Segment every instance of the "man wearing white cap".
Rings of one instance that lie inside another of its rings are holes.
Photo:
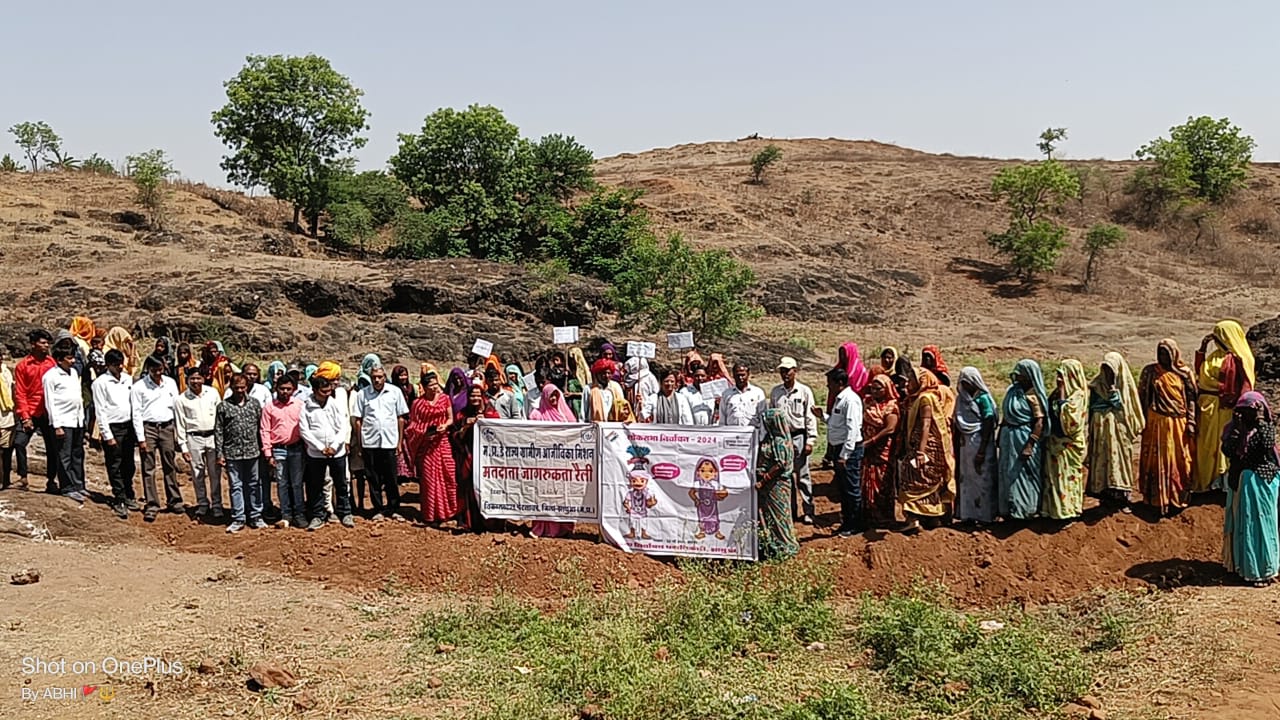
[[[812,411],[815,404],[812,389],[797,380],[797,361],[791,357],[782,357],[777,367],[782,382],[771,389],[769,401],[770,407],[783,411],[790,429],[795,450],[795,467],[792,497],[793,515],[807,525],[813,525],[814,508],[812,479],[809,468],[809,459],[817,433],[817,423]]]

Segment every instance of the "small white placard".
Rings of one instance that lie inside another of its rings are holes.
[[[692,332],[682,332],[680,333],[672,333],[668,334],[668,348],[674,350],[687,349],[694,348],[695,346]]]
[[[579,330],[578,326],[566,326],[564,327],[557,327],[553,329],[553,343],[558,345],[561,344],[572,344],[578,342],[579,338]]]
[[[493,346],[493,342],[483,339],[476,339],[470,353],[486,358],[492,354]]]
[[[717,401],[730,387],[728,379],[720,378],[702,384],[701,389],[701,395],[704,401],[710,402]]]
[[[656,358],[656,345],[651,342],[628,341],[627,346],[627,356],[650,359]]]
[[[531,373],[523,376],[523,383],[525,388],[531,390],[537,389],[535,377],[535,373]]]

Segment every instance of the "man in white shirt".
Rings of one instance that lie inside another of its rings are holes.
[[[355,392],[353,415],[354,427],[360,438],[365,469],[369,479],[369,489],[374,521],[384,520],[384,511],[399,520],[400,502],[396,472],[396,457],[403,439],[405,421],[409,411],[403,392],[397,387],[387,384],[385,370],[377,364],[370,372],[371,384]]]
[[[142,469],[145,506],[143,519],[152,523],[161,509],[155,483],[156,455],[158,451],[163,474],[167,508],[172,512],[181,513],[185,510],[176,475],[175,404],[178,394],[176,382],[165,374],[165,364],[153,356],[148,356],[144,363],[144,377],[131,385],[131,401],[134,429],[142,462]]]
[[[123,372],[124,354],[116,348],[105,352],[105,370],[93,383],[91,389],[92,400],[100,433],[107,473],[113,496],[112,509],[120,520],[127,520],[129,510],[142,510],[135,500],[134,477],[136,473],[135,452],[137,439],[134,433],[130,397],[133,378]]]
[[[215,424],[218,406],[221,401],[214,389],[206,385],[204,376],[199,367],[186,368],[186,390],[175,401],[176,442],[178,450],[190,468],[197,505],[195,512],[197,517],[202,517],[211,511],[212,518],[220,520],[223,516],[221,469],[218,462],[215,441]]]
[[[750,370],[744,363],[738,362],[733,369],[735,384],[723,393],[720,403],[720,424],[724,426],[751,427],[759,427],[761,418],[767,407],[768,402],[763,390],[750,382]]]
[[[861,484],[861,468],[864,449],[862,438],[863,406],[860,395],[848,386],[848,376],[842,368],[833,368],[827,375],[829,385],[839,391],[829,416],[821,407],[813,407],[812,415],[828,422],[828,446],[835,450],[834,477],[841,490],[841,524],[837,532],[839,536],[847,538],[861,532],[865,528]]]
[[[328,520],[324,497],[326,470],[332,479],[335,508],[343,526],[353,527],[351,490],[346,471],[346,456],[352,428],[345,402],[334,397],[335,381],[313,374],[311,381],[312,393],[305,403],[299,420],[300,434],[306,446],[306,458],[304,466],[304,485],[309,517],[308,531],[319,530]]]
[[[640,422],[670,425],[694,425],[693,416],[686,394],[677,391],[677,371],[673,368],[666,368],[661,371],[661,377],[658,392],[645,398],[640,413]]]
[[[75,362],[74,346],[57,343],[51,352],[56,366],[46,371],[42,378],[45,409],[53,432],[54,442],[47,461],[58,465],[56,474],[61,494],[81,504],[86,501],[84,474],[84,445],[83,426],[85,416],[80,378],[73,366]]]
[[[812,525],[814,511],[813,486],[809,466],[809,460],[817,434],[817,424],[812,411],[815,404],[813,393],[808,386],[798,381],[797,361],[791,357],[782,357],[777,368],[782,382],[770,390],[770,407],[783,411],[790,431],[795,452],[794,482],[792,488],[792,502],[794,519],[802,520],[806,525]]]
[[[704,366],[698,365],[692,372],[692,383],[684,385],[679,391],[686,399],[689,405],[693,420],[693,426],[708,426],[713,423],[715,398],[707,398],[703,396],[702,386],[707,380],[707,372]]]

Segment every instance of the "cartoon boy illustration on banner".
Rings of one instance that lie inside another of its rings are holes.
[[[648,520],[649,510],[657,504],[657,500],[648,484],[650,479],[647,473],[637,470],[631,473],[629,480],[629,488],[623,501],[623,509],[627,513],[629,525],[628,531],[624,538],[635,539],[638,533],[640,539],[648,540],[652,538],[648,531]]]

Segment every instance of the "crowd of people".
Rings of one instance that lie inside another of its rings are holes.
[[[484,531],[472,478],[472,433],[479,418],[757,427],[757,483],[762,553],[775,559],[798,553],[794,523],[813,524],[815,511],[811,459],[822,421],[828,448],[821,465],[832,469],[841,507],[838,535],[846,537],[874,528],[911,533],[948,523],[1017,522],[1039,517],[1068,523],[1082,514],[1086,493],[1123,512],[1139,498],[1162,517],[1182,510],[1192,495],[1225,489],[1224,563],[1250,583],[1269,583],[1280,570],[1276,476],[1280,471],[1272,411],[1255,388],[1255,360],[1239,322],[1223,320],[1203,339],[1189,367],[1173,339],[1159,341],[1154,358],[1135,378],[1122,354],[1110,352],[1090,371],[1076,359],[1061,360],[1050,388],[1037,361],[1027,358],[1014,365],[1003,401],[998,404],[979,369],[967,365],[953,376],[938,345],[924,346],[916,363],[890,346],[866,363],[852,341],[838,348],[836,365],[825,373],[825,404],[800,380],[797,360],[783,356],[776,367],[778,382],[767,392],[752,382],[751,368],[691,349],[680,363],[658,368],[642,357],[623,358],[610,342],[593,349],[591,361],[580,347],[545,351],[527,365],[476,355],[444,375],[433,365],[384,367],[378,355],[369,353],[347,379],[337,363],[236,365],[216,340],[193,346],[160,338],[144,357],[123,327],[104,332],[79,316],[64,330],[31,332],[29,355],[0,369],[0,486],[28,485],[26,447],[39,434],[47,450],[46,490],[85,502],[85,444],[100,448],[111,488],[110,507],[124,521],[135,511],[151,522],[161,511],[188,512],[177,474],[179,455],[189,468],[197,518],[227,522],[227,533],[269,526],[317,529],[332,521],[351,528],[357,517],[404,520],[400,484],[417,482],[421,521]],[[555,538],[573,529],[567,523],[537,522],[533,535]],[[143,502],[134,493],[140,458]],[[157,468],[164,481],[163,501],[155,484]]]

